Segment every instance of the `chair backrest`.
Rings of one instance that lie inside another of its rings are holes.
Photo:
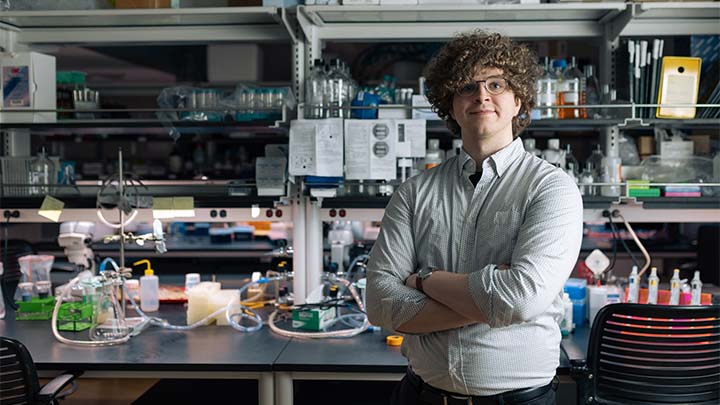
[[[7,405],[26,404],[30,404],[34,403],[33,399],[40,389],[37,373],[31,355],[25,346],[17,340],[5,337],[0,337],[0,404]]]
[[[610,304],[601,309],[593,323],[588,349],[587,365],[591,376],[588,395],[599,403],[644,404],[677,404],[681,403],[718,404],[720,400],[720,306],[666,306],[635,304]]]

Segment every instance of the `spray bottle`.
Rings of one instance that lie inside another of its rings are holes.
[[[679,305],[680,296],[681,280],[679,276],[680,270],[676,268],[670,282],[671,290],[670,300],[669,305]]]
[[[146,264],[147,268],[145,269],[144,276],[140,277],[140,305],[143,312],[151,312],[159,310],[159,280],[157,276],[155,276],[149,260],[143,259],[132,264],[135,266],[142,264]]]
[[[659,278],[657,275],[657,268],[652,266],[651,270],[651,274],[648,279],[648,293],[647,304],[657,304],[658,290],[659,282]]]
[[[633,266],[632,271],[629,277],[629,282],[627,302],[630,303],[638,303],[639,291],[639,279],[638,270],[637,266]]]
[[[701,301],[702,285],[703,284],[700,279],[700,272],[695,270],[694,276],[691,282],[691,305],[701,305]]]

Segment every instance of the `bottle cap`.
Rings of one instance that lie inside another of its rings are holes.
[[[439,139],[429,139],[428,142],[428,149],[435,149],[433,150],[439,149]]]
[[[395,335],[391,335],[386,337],[386,344],[389,346],[401,346],[403,341],[403,337],[401,336]]]

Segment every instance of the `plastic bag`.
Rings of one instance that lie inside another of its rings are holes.
[[[638,150],[634,140],[631,138],[621,134],[619,138],[619,150],[621,159],[623,165],[627,165],[634,166],[640,164],[640,160]]]
[[[657,155],[652,155],[641,162],[642,172],[642,179],[655,183],[698,183],[711,182],[713,174],[713,163],[711,159],[696,156],[685,158],[678,158],[670,159]]]

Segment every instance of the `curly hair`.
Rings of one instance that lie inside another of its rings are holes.
[[[530,122],[530,114],[536,103],[536,81],[541,72],[535,53],[526,46],[515,42],[510,38],[497,33],[490,33],[479,29],[471,32],[458,35],[445,45],[433,59],[426,69],[426,95],[434,110],[445,123],[453,134],[460,135],[460,126],[450,115],[456,90],[474,79],[478,69],[487,68],[496,68],[501,69],[515,96],[521,103],[519,114],[512,120],[513,139],[517,137]]]

